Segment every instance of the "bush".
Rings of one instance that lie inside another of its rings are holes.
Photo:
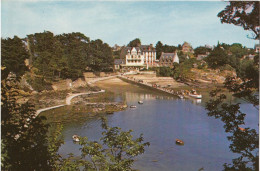
[[[169,67],[160,67],[157,71],[157,75],[160,76],[165,77],[169,77],[173,76],[173,70]]]
[[[224,66],[219,67],[220,71],[228,70],[229,71],[235,71],[235,69],[231,66],[229,64],[225,64]]]

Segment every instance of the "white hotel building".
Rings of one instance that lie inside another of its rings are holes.
[[[158,66],[158,60],[156,60],[156,51],[152,44],[150,45],[142,45],[139,47],[126,47],[126,48],[125,64],[120,66],[130,68],[146,68],[151,67]]]

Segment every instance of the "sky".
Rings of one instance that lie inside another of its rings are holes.
[[[160,40],[163,44],[174,45],[183,44],[184,40],[188,42],[194,47],[209,45],[216,45],[218,42],[230,44],[235,43],[240,43],[244,46],[251,48],[255,46],[256,41],[246,38],[252,32],[246,31],[241,27],[230,24],[221,24],[220,19],[216,16],[229,3],[222,1],[151,1],[82,1],[34,0],[21,0],[17,1],[11,0],[2,0],[1,5],[1,38],[13,37],[15,35],[23,39],[27,35],[46,31],[50,31],[57,34],[76,32],[80,32],[84,34],[92,40],[99,39],[111,46],[115,44],[122,45],[126,45],[132,40],[140,37],[142,44],[155,44]]]

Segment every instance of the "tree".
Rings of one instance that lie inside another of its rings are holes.
[[[167,67],[163,66],[165,67],[161,67],[157,68],[159,69],[157,73],[159,74],[157,75],[164,77],[168,77],[173,76],[173,70],[169,67]]]
[[[173,77],[174,79],[178,79],[183,81],[187,81],[194,78],[194,74],[195,73],[191,72],[191,67],[192,69],[193,65],[196,61],[196,59],[192,58],[191,59],[187,59],[183,62],[179,64],[175,63],[174,64],[173,73]]]
[[[160,42],[162,41],[158,41],[155,47],[156,47],[156,58],[159,59],[161,55],[161,54],[163,51],[163,44]]]
[[[88,52],[88,65],[92,70],[97,71],[110,71],[113,65],[113,61],[112,48],[110,48],[108,44],[104,43],[99,39],[95,40],[90,42],[90,48]]]
[[[25,64],[25,59],[29,59],[29,55],[25,48],[25,46],[23,42],[19,37],[15,36],[14,37],[13,39],[9,38],[5,39],[1,39],[1,52],[2,50],[1,57],[2,57],[1,60],[2,61],[1,66],[6,68],[4,69],[6,70],[2,70],[2,75],[1,73],[2,79],[5,79],[8,75],[11,72],[15,73],[18,77],[22,76],[28,69],[26,65]]]
[[[133,47],[140,47],[141,45],[141,40],[138,38],[135,39],[129,42],[130,43],[126,46]]]
[[[101,137],[99,141],[89,141],[87,137],[80,138],[79,144],[81,145],[81,156],[80,160],[73,160],[73,156],[71,153],[69,158],[63,160],[58,170],[80,170],[80,168],[84,170],[110,170],[117,171],[128,170],[132,170],[132,166],[134,162],[134,158],[139,155],[145,153],[145,147],[151,144],[148,142],[143,143],[143,138],[142,134],[137,138],[135,140],[131,134],[132,130],[127,131],[123,131],[118,127],[109,127],[107,124],[106,118],[102,118],[102,127],[104,130],[102,133],[103,137]]]
[[[221,90],[215,90],[210,93],[212,98],[206,105],[206,109],[209,111],[208,114],[210,116],[221,119],[224,124],[225,132],[229,133],[228,140],[232,142],[229,147],[232,152],[239,154],[239,157],[233,159],[232,164],[224,163],[224,170],[233,171],[248,170],[252,171],[255,170],[259,170],[259,157],[258,153],[259,145],[259,135],[256,130],[248,127],[243,128],[245,123],[244,120],[247,114],[240,112],[240,103],[234,104],[229,104],[225,102],[226,96],[223,94],[218,95]],[[229,81],[227,81],[226,84],[230,85]]]
[[[221,66],[225,66],[223,65],[228,64],[228,58],[227,53],[219,44],[210,54],[209,56],[205,58],[205,61],[208,63],[209,67],[210,67],[214,69],[219,68]]]
[[[243,128],[245,123],[244,120],[247,114],[240,112],[240,103],[234,104],[225,102],[226,96],[223,94],[219,94],[221,90],[216,90],[211,92],[211,96],[216,99],[212,99],[206,104],[206,108],[209,112],[208,115],[223,120],[225,131],[229,133],[228,140],[232,142],[229,147],[231,151],[240,155],[240,156],[232,160],[232,164],[228,164],[226,163],[223,165],[225,170],[259,170],[259,135],[255,129],[248,128]],[[240,98],[252,104],[255,108],[259,110],[259,63],[256,59],[254,62],[245,61],[239,69],[237,69],[237,77],[227,77],[224,84],[229,91],[233,93],[233,96]],[[221,18],[221,22],[230,23],[238,26],[242,26],[245,30],[250,30],[254,32],[254,38],[259,40],[259,2],[250,1],[246,2],[239,1],[239,2],[232,1],[225,9],[217,15]],[[237,44],[233,45],[229,50],[233,53],[240,53],[241,46]]]
[[[211,52],[211,49],[206,47],[201,46],[199,47],[198,47],[194,49],[194,53],[196,56],[200,54],[206,54],[207,52]]]
[[[36,117],[34,108],[30,103],[19,104],[16,102],[21,90],[19,90],[18,86],[16,81],[12,80],[2,80],[1,83],[1,114],[1,135],[2,153],[4,157],[2,157],[2,164],[1,166],[2,170],[51,170],[51,164],[50,160],[51,156],[48,150],[48,144],[47,137],[48,125],[43,124],[44,117],[40,116]]]
[[[161,55],[162,52],[167,53],[172,53],[176,51],[177,49],[177,47],[165,44],[164,46],[161,42],[162,41],[158,41],[156,45],[156,53],[157,59],[159,59]]]
[[[237,26],[242,26],[245,30],[249,30],[253,32],[253,34],[252,38],[255,39],[259,39],[259,29],[260,31],[259,24],[259,10],[260,2],[258,1],[231,1],[230,0],[229,5],[227,5],[225,9],[218,13],[218,17],[220,17],[221,22],[224,23],[233,24]]]

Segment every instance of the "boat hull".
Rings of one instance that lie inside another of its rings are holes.
[[[195,95],[189,94],[189,96],[193,98],[200,99],[202,98],[202,95]]]

